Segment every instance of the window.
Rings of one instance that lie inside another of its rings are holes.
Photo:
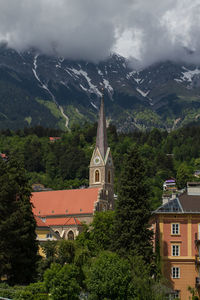
[[[172,245],[172,256],[179,256],[180,254],[180,246],[178,245]]]
[[[178,290],[176,290],[167,295],[167,299],[170,300],[176,299],[180,297],[180,291]]]
[[[180,224],[178,223],[173,223],[171,229],[171,233],[172,235],[176,235],[180,234]]]
[[[74,240],[74,234],[72,230],[71,229],[68,233],[68,240]]]
[[[52,234],[51,233],[47,233],[49,234],[46,234],[46,238],[52,238]]]
[[[108,174],[108,183],[111,183],[111,171],[109,169]]]
[[[99,170],[96,170],[95,173],[95,182],[99,182],[100,181],[100,177]]]
[[[180,268],[178,267],[172,267],[172,278],[180,278]]]

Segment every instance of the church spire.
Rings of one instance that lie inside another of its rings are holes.
[[[104,109],[104,101],[102,96],[100,109],[99,114],[98,126],[97,130],[96,145],[91,158],[89,169],[89,184],[90,188],[97,188],[95,187],[101,188],[101,192],[99,206],[98,210],[102,211],[108,209],[113,209],[114,205],[114,167],[111,153],[110,149],[107,144],[106,121]]]
[[[108,147],[107,142],[106,124],[106,121],[104,109],[104,102],[103,97],[102,97],[100,109],[99,116],[97,132],[96,143],[96,148],[98,148],[101,154],[103,159],[105,158],[106,152]]]

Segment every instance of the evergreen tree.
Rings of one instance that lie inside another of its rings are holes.
[[[186,162],[182,163],[179,167],[177,171],[177,176],[176,176],[178,188],[180,188],[181,189],[186,187],[188,180],[189,182],[192,178],[192,174],[191,176],[190,171],[186,163],[184,163]]]
[[[37,249],[35,229],[36,225],[33,215],[30,200],[31,193],[27,181],[24,170],[16,159],[12,159],[8,161],[0,160],[0,277],[5,276],[7,277],[9,283],[14,284],[21,284],[28,283],[33,279],[37,257]]]
[[[124,165],[121,175],[118,192],[118,198],[116,202],[116,210],[114,227],[115,229],[114,242],[113,240],[114,249],[125,255],[131,254],[135,255],[139,255],[143,257],[145,261],[150,261],[152,257],[152,245],[151,240],[152,236],[152,232],[149,228],[148,222],[151,214],[149,198],[149,189],[145,182],[145,169],[139,154],[137,147],[134,146],[128,153],[125,158]]]

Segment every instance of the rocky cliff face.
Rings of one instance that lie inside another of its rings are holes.
[[[115,124],[119,130],[125,131],[137,128],[150,128],[154,127],[171,129],[199,119],[200,115],[200,67],[192,65],[183,65],[179,63],[163,62],[138,71],[132,69],[126,60],[121,56],[114,54],[105,61],[97,64],[80,61],[71,61],[58,57],[51,57],[40,54],[35,50],[19,53],[2,45],[0,49],[0,128],[8,128],[15,129],[39,124],[45,126],[65,129],[70,127],[73,123],[82,123],[88,121],[94,122],[97,118],[100,101],[104,88],[104,93],[107,121]]]

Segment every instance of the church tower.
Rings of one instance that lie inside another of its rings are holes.
[[[108,146],[107,142],[106,121],[104,109],[104,101],[102,97],[100,110],[99,115],[98,126],[97,130],[96,145],[94,150],[92,156],[90,163],[89,180],[89,187],[102,187],[104,196],[103,197],[107,203],[107,209],[114,209],[114,167],[110,149]]]

